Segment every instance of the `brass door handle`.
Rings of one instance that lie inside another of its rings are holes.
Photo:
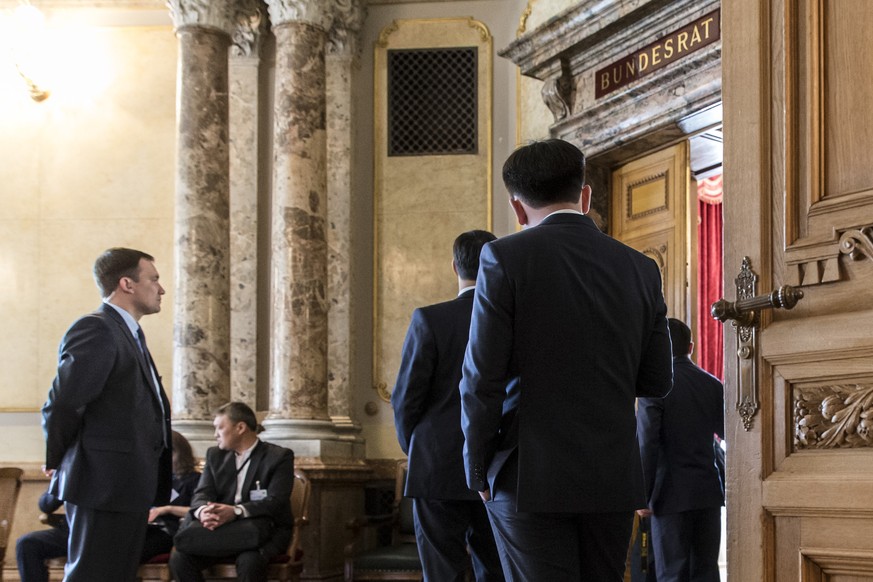
[[[749,257],[744,257],[740,272],[735,280],[737,300],[732,302],[722,299],[711,305],[711,314],[713,318],[723,322],[731,320],[736,329],[737,345],[736,355],[738,364],[736,395],[737,401],[736,406],[741,416],[746,431],[751,430],[752,420],[759,407],[757,383],[756,354],[758,314],[761,309],[772,308],[792,309],[804,295],[802,290],[785,285],[766,295],[755,295],[756,289],[757,275],[752,271]]]
[[[783,285],[769,294],[756,296],[731,302],[721,299],[711,306],[711,314],[714,319],[724,322],[729,319],[735,321],[741,326],[750,326],[754,324],[756,312],[766,308],[781,308],[791,310],[804,296],[804,292],[789,285]]]

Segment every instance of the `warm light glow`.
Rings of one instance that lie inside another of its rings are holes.
[[[32,98],[36,101],[44,101],[49,95],[47,81],[46,60],[44,50],[47,38],[45,17],[37,8],[27,3],[23,3],[14,10],[6,31],[13,62],[17,71],[26,84]]]

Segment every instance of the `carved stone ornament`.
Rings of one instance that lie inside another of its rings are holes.
[[[357,36],[363,25],[366,15],[366,11],[362,0],[335,0],[335,9],[333,15],[333,20],[328,35],[328,43],[327,48],[328,54],[337,55],[348,54],[356,57],[359,50]]]
[[[543,86],[541,92],[543,100],[553,115],[555,123],[568,117],[570,110],[569,106],[565,98],[560,86],[563,81],[559,78],[553,78],[546,81]]]
[[[233,32],[234,3],[228,2],[217,2],[213,0],[167,0],[167,6],[176,29],[188,26],[195,26],[216,29],[229,34]]]
[[[575,89],[575,84],[573,79],[573,75],[567,62],[562,60],[560,64],[561,68],[561,72],[560,76],[551,78],[545,81],[541,93],[543,100],[552,113],[556,123],[568,117],[572,112]]]
[[[260,0],[238,0],[235,19],[236,24],[232,37],[231,57],[258,57],[262,38],[266,28],[266,19],[262,11]]]
[[[793,397],[794,403],[795,449],[824,449],[873,447],[873,385],[835,385],[825,387],[795,388]]]
[[[292,22],[300,22],[307,23],[327,31],[330,27],[334,5],[337,0],[266,0],[271,23],[275,26]]]

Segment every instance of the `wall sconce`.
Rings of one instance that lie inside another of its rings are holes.
[[[13,60],[18,73],[28,87],[31,98],[37,102],[42,102],[50,96],[50,91],[39,82],[44,68],[46,40],[46,27],[44,14],[26,0],[20,0],[19,4],[12,13],[9,42],[10,41]]]

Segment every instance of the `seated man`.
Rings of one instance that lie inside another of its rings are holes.
[[[198,520],[206,529],[215,530],[234,520],[262,517],[270,517],[273,525],[271,537],[259,548],[239,553],[235,557],[238,580],[256,582],[267,581],[267,566],[270,558],[286,551],[292,535],[293,523],[290,499],[294,476],[294,454],[289,449],[262,441],[256,435],[263,429],[257,423],[254,412],[244,403],[232,402],[223,406],[217,411],[214,423],[218,446],[210,448],[206,455],[206,464],[195,493],[187,520]],[[204,581],[202,570],[226,558],[185,553],[175,548],[170,559],[170,569],[178,582]]]
[[[179,519],[186,514],[199,478],[190,444],[180,432],[172,431],[173,487],[169,505],[152,508],[149,513],[149,524],[140,561],[145,562],[158,555],[170,553],[173,543],[173,536],[178,528]],[[34,531],[19,537],[16,546],[16,556],[20,579],[24,582],[49,582],[49,571],[44,561],[55,558],[66,558],[69,533],[69,527],[63,514],[52,515],[64,502],[46,491],[40,498],[38,503],[40,511],[50,515],[49,521],[51,529]]]

